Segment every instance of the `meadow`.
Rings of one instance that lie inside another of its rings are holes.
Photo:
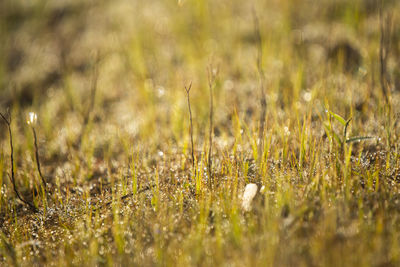
[[[151,0],[43,1],[2,0],[0,8],[0,266],[400,266],[400,156],[399,152],[400,52],[400,2],[396,0],[250,0]]]

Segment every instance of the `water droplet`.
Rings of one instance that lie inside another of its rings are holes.
[[[157,92],[157,96],[160,98],[164,96],[165,94],[165,88],[162,86],[158,86],[156,92]]]
[[[33,112],[29,112],[28,117],[27,123],[28,125],[32,125],[32,126],[36,124],[37,120],[37,114]]]
[[[303,98],[306,102],[310,102],[312,98],[312,96],[311,92],[307,92],[303,94]]]

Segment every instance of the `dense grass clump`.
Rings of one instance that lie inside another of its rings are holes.
[[[0,4],[0,150],[0,265],[31,266],[55,265],[90,266],[400,266],[400,169],[398,108],[400,101],[400,1],[338,0],[241,1],[237,0],[201,1],[190,0],[140,1],[123,0],[105,1],[28,1],[2,0]]]

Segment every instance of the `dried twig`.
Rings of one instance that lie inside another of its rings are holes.
[[[14,167],[14,157],[13,153],[14,153],[12,136],[11,123],[11,116],[9,113],[9,119],[7,119],[1,112],[0,115],[3,120],[6,124],[8,128],[9,133],[10,147],[10,156],[11,172],[11,176],[9,176],[13,186],[13,189],[18,199],[19,199],[25,204],[32,210],[36,212],[37,208],[31,203],[23,198],[22,197],[17,189],[16,185]]]
[[[391,40],[392,16],[389,12],[384,20],[383,0],[381,0],[379,10],[380,36],[380,47],[379,51],[380,65],[380,83],[382,92],[385,98],[386,105],[385,106],[387,113],[386,129],[387,139],[387,144],[389,148],[391,145],[392,122],[391,118],[392,114],[392,107],[390,93],[391,95],[391,85],[389,73],[387,67],[387,62],[389,57]]]
[[[80,145],[83,137],[89,124],[94,108],[98,82],[99,73],[98,66],[100,62],[100,58],[97,54],[93,69],[92,81],[91,82],[90,96],[88,108],[86,110],[83,116],[83,120],[82,129],[78,139],[77,144]]]
[[[140,194],[149,190],[155,186],[156,185],[147,185],[136,193],[136,194]],[[113,203],[113,201],[109,201],[103,205],[98,207],[93,210],[95,212],[101,208],[108,207]],[[130,193],[125,195],[120,198],[121,201],[126,199],[135,195],[134,193]]]
[[[39,151],[37,142],[37,138],[36,131],[33,125],[31,126],[34,138],[35,154],[37,166],[38,172],[42,182],[43,184],[44,190],[47,194],[47,183],[42,173],[41,168],[39,156]]]
[[[187,95],[188,109],[189,113],[190,125],[189,131],[190,129],[191,147],[192,166],[194,170],[194,177],[197,174],[195,164],[194,148],[193,131],[193,127],[192,114],[190,100],[190,91],[192,87],[192,81],[187,88],[185,85],[185,90]]]
[[[42,182],[44,189],[45,193],[47,193],[47,184],[41,171],[41,169],[39,157],[39,151],[37,141],[37,137],[36,133],[35,126],[37,122],[37,114],[33,112],[29,112],[29,117],[27,121],[28,125],[30,125],[32,130],[34,139],[35,155],[38,172]]]

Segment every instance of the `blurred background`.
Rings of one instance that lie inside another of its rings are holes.
[[[265,86],[269,116],[284,122],[287,111],[301,112],[321,108],[325,100],[345,117],[353,106],[359,111],[368,110],[378,102],[381,95],[379,87],[379,50],[380,34],[379,11],[382,6],[385,21],[392,25],[388,66],[393,93],[400,89],[400,32],[399,1],[393,0],[338,0],[240,1],[236,0],[206,1],[183,0],[149,1],[108,0],[90,1],[67,0],[55,1],[32,0],[28,1],[3,0],[0,4],[0,110],[21,110],[21,120],[28,109],[38,112],[50,139],[54,125],[69,125],[73,132],[79,132],[79,128],[89,104],[93,79],[97,80],[94,114],[94,121],[108,123],[104,130],[113,125],[132,138],[141,135],[151,138],[156,133],[180,140],[186,132],[186,104],[184,86],[193,81],[192,94],[196,127],[200,133],[207,123],[208,102],[207,67],[219,70],[215,92],[216,104],[216,136],[230,130],[230,117],[236,112],[251,126],[259,112],[259,80],[257,68],[257,41],[254,22],[257,18],[262,39],[262,65],[265,75]]]

